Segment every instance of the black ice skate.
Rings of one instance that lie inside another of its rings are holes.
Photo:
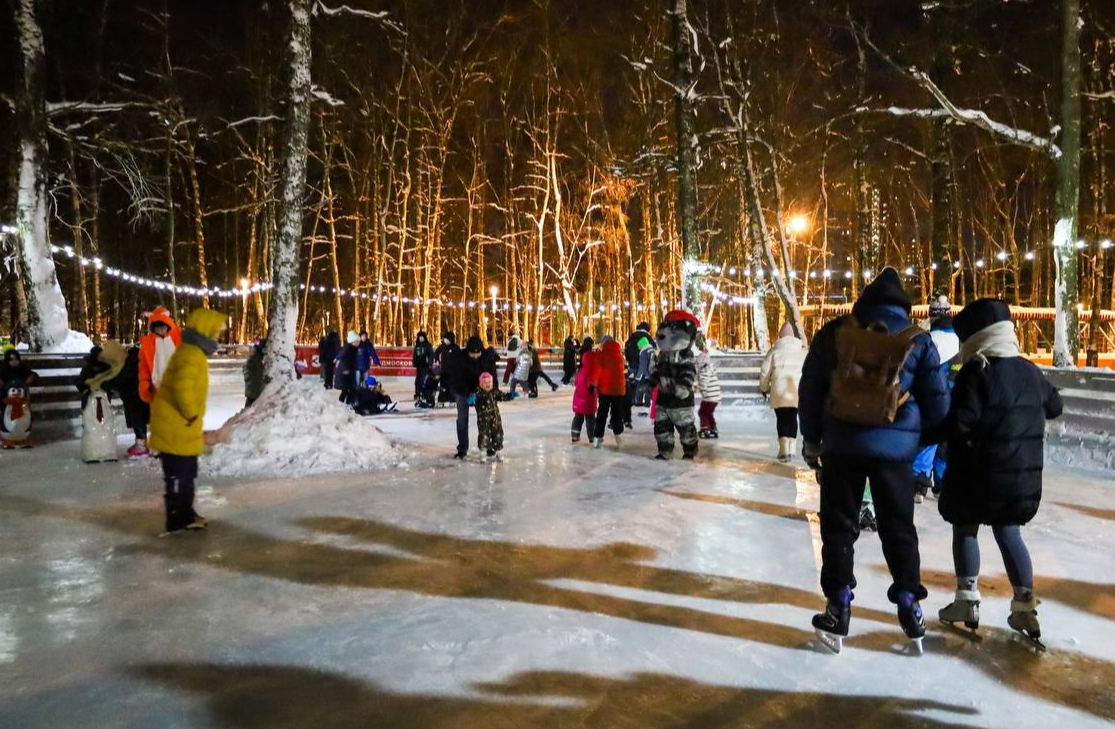
[[[708,429],[701,429],[699,432],[699,438],[707,440],[713,437],[711,433],[713,432]]]
[[[843,590],[839,595],[828,600],[825,612],[817,614],[813,617],[812,622],[816,634],[823,646],[834,653],[839,654],[842,648],[842,641],[849,634],[850,618],[850,604],[853,598],[853,593],[849,590]]]
[[[898,597],[898,605],[897,609],[899,622],[904,632],[911,642],[911,646],[915,654],[919,655],[923,653],[923,640],[925,633],[925,626],[923,613],[919,603],[910,592],[901,592]]]

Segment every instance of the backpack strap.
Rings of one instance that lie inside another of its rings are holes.
[[[918,336],[926,332],[919,325],[913,324],[904,329],[895,336],[905,339],[912,344],[914,339]],[[902,392],[902,394],[896,403],[899,408],[903,406],[910,398],[910,391]]]

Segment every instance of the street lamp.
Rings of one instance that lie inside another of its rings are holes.
[[[796,235],[802,234],[809,230],[810,224],[809,219],[804,215],[796,215],[790,218],[788,226],[790,232]]]
[[[491,314],[492,329],[491,342],[494,344],[496,340],[497,330],[497,322],[496,318],[498,286],[492,285],[489,290],[491,297],[491,307],[492,305]]]

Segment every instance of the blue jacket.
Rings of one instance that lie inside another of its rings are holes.
[[[918,451],[921,431],[936,424],[946,416],[949,408],[949,392],[936,349],[928,333],[915,337],[913,350],[900,375],[900,385],[912,396],[899,408],[894,424],[883,427],[860,426],[839,421],[827,415],[825,406],[832,376],[836,366],[836,330],[845,323],[843,317],[827,323],[815,336],[805,361],[799,387],[799,411],[801,431],[805,441],[822,444],[825,453],[850,457],[865,457],[888,461],[912,461]],[[854,310],[857,319],[864,324],[882,322],[893,335],[911,325],[906,310],[896,305],[864,306],[858,303]]]
[[[380,366],[380,361],[371,340],[367,340],[358,344],[357,361],[357,370],[363,372],[367,371],[371,365]]]

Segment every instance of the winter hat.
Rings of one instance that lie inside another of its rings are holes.
[[[492,375],[488,372],[482,372],[479,378],[479,385],[480,389],[486,392],[491,391],[494,385],[494,381]]]
[[[865,287],[857,302],[857,306],[873,306],[892,305],[902,307],[908,314],[912,308],[912,303],[903,288],[898,272],[892,267],[888,266],[869,284]]]
[[[1001,300],[992,298],[983,298],[969,304],[953,319],[955,331],[961,341],[965,341],[983,329],[995,323],[1011,320],[1009,306]]]
[[[12,360],[18,359],[22,359],[20,354],[15,348],[4,351],[4,360],[5,364],[11,364]]]
[[[455,336],[453,332],[448,330],[442,332],[441,339],[450,343],[451,344],[455,343]]]
[[[940,294],[929,306],[929,318],[934,319],[951,315],[951,307],[946,296]]]
[[[481,353],[485,350],[482,342],[478,336],[474,335],[467,340],[466,349],[467,353]]]
[[[687,321],[692,323],[695,328],[699,328],[700,324],[698,318],[690,312],[680,309],[676,309],[667,313],[664,319],[667,322],[672,322]]]
[[[637,329],[649,332],[651,328],[650,323],[645,321],[638,324]]]
[[[779,332],[779,338],[793,338],[796,336],[793,329],[791,323],[787,321],[782,326]]]
[[[359,334],[354,331],[350,330],[347,334],[346,341],[350,344],[357,344],[360,340]]]
[[[365,381],[366,387],[370,388],[374,388],[378,383],[377,379],[372,375],[368,375]]]

